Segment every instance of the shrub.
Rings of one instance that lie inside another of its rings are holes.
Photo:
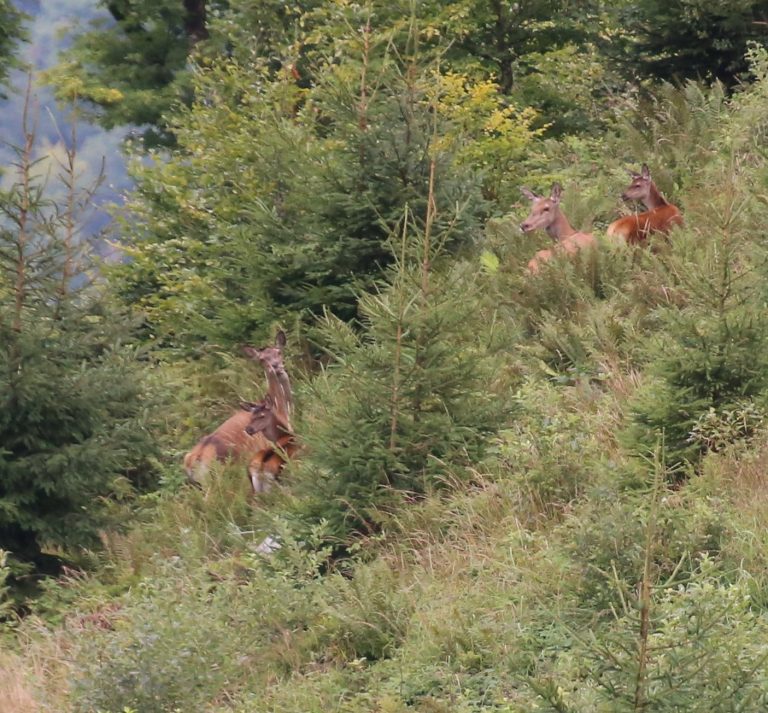
[[[768,621],[752,609],[746,581],[730,584],[723,582],[713,563],[705,558],[686,584],[656,588],[650,603],[647,640],[640,627],[641,609],[626,610],[596,637],[589,636],[579,640],[575,651],[563,656],[565,678],[558,676],[557,665],[552,675],[533,683],[552,711],[592,709],[621,712],[645,709],[662,712],[682,710],[705,713],[724,713],[736,710],[759,710],[768,703],[768,650],[764,642]]]

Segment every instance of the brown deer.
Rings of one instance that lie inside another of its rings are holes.
[[[532,201],[531,212],[520,227],[525,234],[538,229],[544,229],[548,235],[556,241],[555,247],[538,251],[528,264],[528,271],[533,274],[537,273],[543,263],[551,259],[558,250],[572,255],[584,248],[594,246],[596,241],[591,233],[584,233],[576,230],[572,227],[560,208],[560,201],[563,189],[559,183],[554,183],[548,198],[535,194],[527,188],[521,188],[522,195]]]
[[[253,409],[251,413],[251,419],[245,430],[248,435],[262,434],[274,444],[261,450],[253,456],[248,465],[248,473],[254,493],[258,494],[267,490],[272,483],[276,481],[288,460],[294,456],[299,448],[292,430],[280,414],[274,403],[272,398],[268,395],[263,402]]]
[[[621,237],[630,245],[640,245],[645,244],[650,234],[655,233],[666,235],[673,226],[682,226],[683,219],[679,209],[664,198],[652,180],[648,165],[643,163],[640,174],[630,171],[632,182],[622,194],[622,199],[626,201],[640,201],[645,207],[647,211],[623,217],[615,221],[608,226],[606,233],[609,236]]]
[[[229,460],[245,461],[252,458],[254,454],[271,447],[272,443],[264,434],[259,432],[247,433],[246,428],[251,422],[253,411],[259,408],[263,402],[254,403],[246,402],[241,404],[241,409],[231,416],[212,433],[202,438],[184,457],[184,467],[189,481],[199,485],[214,461],[223,462]],[[284,367],[282,352],[286,342],[285,332],[280,331],[277,335],[275,345],[258,349],[251,347],[244,347],[245,353],[250,357],[259,361],[264,368],[267,376],[269,394],[273,403],[277,404],[282,418],[290,425],[290,414],[292,406],[292,397],[289,379]]]

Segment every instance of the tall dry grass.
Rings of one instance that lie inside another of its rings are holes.
[[[0,713],[40,713],[41,709],[37,701],[36,696],[28,679],[28,673],[29,663],[27,659],[22,660],[14,654],[2,653],[0,657]]]

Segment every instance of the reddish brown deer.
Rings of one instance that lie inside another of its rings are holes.
[[[243,461],[250,460],[254,454],[271,447],[272,443],[262,432],[246,433],[246,428],[251,422],[252,412],[261,406],[262,402],[257,403],[243,403],[240,410],[231,416],[212,433],[202,438],[184,457],[184,468],[190,481],[199,485],[214,461],[224,462],[228,460]],[[289,426],[292,406],[292,398],[290,384],[283,362],[282,352],[286,342],[285,333],[281,331],[277,334],[275,345],[258,349],[246,346],[244,350],[248,356],[259,361],[265,369],[268,383],[268,389],[273,403],[277,404],[281,416]]]
[[[522,195],[532,201],[531,212],[520,227],[525,234],[538,229],[544,229],[548,235],[556,241],[555,247],[538,251],[528,264],[528,271],[533,274],[537,273],[543,263],[551,259],[558,250],[570,254],[574,254],[580,250],[595,245],[595,239],[591,233],[585,233],[575,230],[570,224],[560,207],[562,188],[559,183],[554,183],[548,198],[535,194],[527,188],[521,188]]]
[[[250,423],[245,428],[246,433],[250,435],[262,434],[274,444],[261,450],[253,456],[248,465],[248,473],[254,493],[258,494],[267,490],[272,483],[276,481],[288,460],[294,456],[299,448],[291,428],[281,416],[270,395],[264,401],[252,410]]]
[[[646,243],[650,234],[655,233],[666,235],[673,226],[680,226],[684,223],[679,209],[664,198],[652,180],[648,164],[643,164],[640,174],[630,171],[632,181],[622,195],[622,199],[626,201],[639,201],[646,207],[646,211],[623,217],[615,221],[608,226],[606,233],[609,236],[622,237],[629,245],[641,245]]]

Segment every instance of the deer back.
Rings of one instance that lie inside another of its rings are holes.
[[[683,218],[678,208],[670,203],[657,209],[623,217],[613,222],[607,227],[606,235],[614,237],[622,237],[629,245],[643,245],[651,234],[656,233],[666,235],[675,226],[683,226]]]
[[[539,250],[529,262],[527,268],[531,274],[537,274],[543,264],[553,258],[560,251],[572,255],[582,250],[596,245],[596,241],[593,234],[578,232],[558,242],[554,248]]]
[[[596,242],[593,234],[587,233],[577,232],[561,241],[559,245],[560,248],[571,255],[583,249],[595,246]]]

